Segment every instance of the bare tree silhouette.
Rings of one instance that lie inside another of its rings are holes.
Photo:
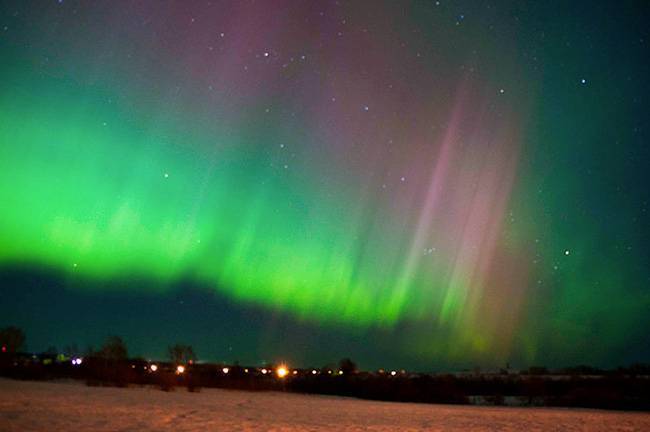
[[[25,335],[22,329],[14,326],[8,326],[0,330],[0,349],[4,352],[14,353],[19,351],[24,348],[25,342]]]

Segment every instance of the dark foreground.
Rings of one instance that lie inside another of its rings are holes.
[[[0,376],[28,380],[46,380],[78,379],[90,386],[104,387],[151,386],[164,391],[171,391],[178,387],[194,392],[204,388],[219,388],[255,391],[276,391],[344,396],[375,400],[420,403],[565,407],[649,411],[650,407],[650,377],[646,374],[623,372],[609,372],[603,375],[575,374],[566,375],[550,374],[486,374],[444,375],[411,374],[401,371],[365,372],[324,369],[287,369],[286,376],[278,376],[279,366],[270,365],[261,368],[205,364],[186,364],[181,374],[177,369],[177,365],[169,363],[155,363],[135,359],[114,361],[96,357],[85,358],[78,366],[69,361],[51,361],[30,357],[0,354]]]
[[[336,430],[341,431],[371,430],[379,432],[405,430],[454,431],[545,431],[558,430],[581,431],[650,431],[650,414],[577,409],[540,408],[483,407],[450,405],[408,404],[362,400],[329,396],[318,396],[271,392],[247,392],[218,389],[203,389],[199,394],[182,391],[165,392],[149,387],[129,388],[89,387],[77,382],[37,382],[0,379],[0,422],[4,431],[91,430],[100,432],[122,430],[155,431],[194,431],[217,430],[262,431],[266,430],[285,431],[307,430],[314,431]]]
[[[17,379],[45,381],[49,380],[76,379],[92,387],[106,387],[149,386],[166,392],[179,388],[198,392],[203,388],[218,388],[255,391],[275,391],[343,396],[382,401],[470,405],[591,408],[650,411],[650,378],[644,369],[641,374],[635,369],[612,371],[600,374],[592,374],[576,371],[570,374],[544,374],[516,373],[441,375],[413,374],[401,371],[365,372],[331,369],[287,369],[284,376],[278,376],[279,366],[253,367],[246,368],[234,365],[200,364],[185,364],[181,374],[177,369],[178,365],[169,363],[155,363],[137,359],[113,361],[98,357],[87,357],[78,365],[69,360],[61,361],[32,357],[0,354],[0,376]]]

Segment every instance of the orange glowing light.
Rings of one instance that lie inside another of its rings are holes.
[[[223,366],[222,371],[224,374],[228,374],[229,373],[229,369],[228,367],[224,367]]]
[[[155,364],[153,364],[150,366],[150,370],[153,372],[156,372],[158,368],[159,367]]]
[[[181,374],[185,372],[185,367],[182,365],[178,365],[176,369],[176,372],[179,374]]]
[[[277,368],[276,373],[279,378],[283,378],[287,376],[289,372],[286,366],[281,366]]]

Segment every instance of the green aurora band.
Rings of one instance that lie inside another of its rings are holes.
[[[292,20],[278,11],[273,25],[255,35],[256,24],[268,11],[233,6],[232,15],[250,17],[240,29],[227,24],[226,16],[158,40],[117,12],[89,31],[67,19],[55,27],[38,20],[34,30],[3,38],[0,52],[5,63],[0,71],[0,263],[34,263],[59,269],[72,277],[100,280],[128,277],[152,279],[161,291],[181,277],[199,281],[238,300],[286,312],[304,320],[361,331],[371,327],[412,326],[401,347],[423,357],[506,359],[514,356],[530,362],[563,352],[569,362],[587,348],[596,362],[638,335],[634,319],[650,309],[648,294],[641,291],[643,264],[625,255],[602,252],[603,247],[636,248],[633,231],[617,216],[606,222],[558,210],[582,194],[580,180],[549,155],[545,142],[567,143],[570,125],[550,132],[528,119],[551,117],[532,102],[532,77],[500,91],[504,76],[515,76],[523,70],[516,55],[493,67],[450,42],[437,47],[410,77],[407,66],[369,76],[364,71],[386,62],[404,66],[437,35],[422,33],[406,48],[350,33],[350,44],[368,50],[326,46],[316,53],[307,51],[318,39],[308,27],[296,31],[304,37],[287,39],[280,30]],[[505,41],[483,45],[484,58],[515,50]],[[179,10],[157,11],[152,21],[181,20]],[[212,44],[220,46],[217,60],[208,64]],[[470,46],[471,33],[455,41],[461,47]],[[140,17],[144,6],[132,6],[129,13]],[[602,343],[590,348],[596,330]],[[111,34],[111,23],[121,27],[123,33]],[[483,71],[480,77],[466,70],[473,66]],[[587,197],[585,206],[601,206]],[[458,64],[470,65],[459,74]]]

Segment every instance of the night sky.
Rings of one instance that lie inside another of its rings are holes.
[[[177,342],[192,344],[200,359],[255,364],[282,360],[296,366],[321,366],[349,355],[363,367],[444,370],[472,367],[591,364],[602,368],[650,360],[650,33],[650,5],[644,1],[489,2],[440,0],[400,1],[55,1],[0,1],[0,326],[16,325],[25,329],[29,351],[73,344],[98,347],[109,334],[123,335],[132,355],[164,359],[167,346]]]

